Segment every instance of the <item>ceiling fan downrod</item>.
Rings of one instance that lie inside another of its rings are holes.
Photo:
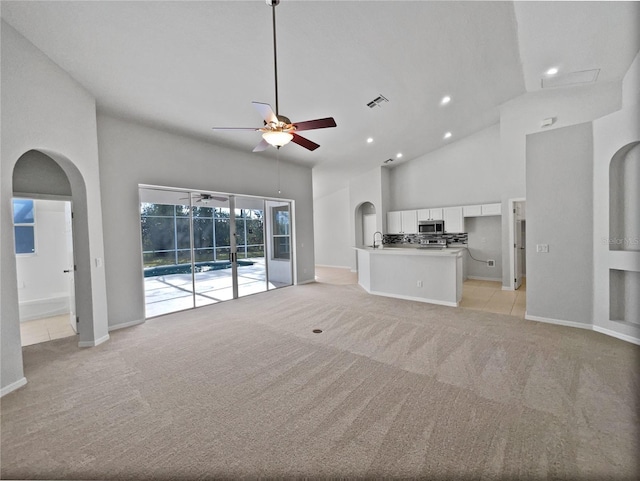
[[[266,0],[267,5],[272,6],[272,15],[273,37],[274,64],[275,90],[275,112],[277,118],[279,114],[278,85],[277,64],[277,55],[276,32],[276,17],[275,8],[280,2],[280,0]]]

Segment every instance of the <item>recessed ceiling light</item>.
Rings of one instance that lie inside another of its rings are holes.
[[[446,96],[442,98],[440,103],[441,105],[445,105],[449,103],[451,101],[451,97],[450,96]]]
[[[556,67],[552,67],[554,68],[551,68],[546,71],[546,75],[551,75],[549,76],[556,75],[559,71],[560,70]]]
[[[367,137],[367,143],[371,143],[373,142],[373,138],[369,137],[368,139]]]
[[[444,135],[444,139],[447,139],[451,137],[452,135],[452,133],[450,132],[446,132]]]
[[[398,153],[396,156],[396,158],[400,158],[404,155],[402,153]]]

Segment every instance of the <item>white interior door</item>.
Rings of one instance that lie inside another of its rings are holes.
[[[365,214],[362,216],[363,224],[363,235],[362,244],[366,246],[372,245],[374,233],[376,232],[376,214]],[[381,242],[381,239],[378,240]]]
[[[73,224],[71,202],[67,201],[65,203],[65,229],[66,243],[67,267],[64,271],[67,275],[68,281],[69,303],[69,322],[74,332],[78,332],[75,301],[75,266],[73,246]]]

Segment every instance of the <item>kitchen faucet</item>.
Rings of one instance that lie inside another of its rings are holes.
[[[377,247],[376,244],[376,234],[380,234],[381,238],[381,245],[383,241],[383,236],[382,232],[378,231],[375,231],[373,235],[373,246],[371,246],[375,249]]]

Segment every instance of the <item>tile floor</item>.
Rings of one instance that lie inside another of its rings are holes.
[[[69,314],[65,314],[57,316],[22,322],[20,324],[22,346],[26,346],[52,340],[76,335],[69,322]]]
[[[503,291],[501,282],[469,279],[463,283],[463,295],[460,307],[464,308],[504,314],[524,318],[526,303],[526,279],[517,291]],[[343,285],[357,283],[357,274],[345,268],[324,267],[316,266],[316,281],[325,283]]]
[[[517,291],[503,291],[501,282],[495,281],[477,280],[469,279],[463,283],[463,295],[460,307],[497,313],[512,315],[523,319],[525,314],[526,302],[526,280],[524,280],[522,285]]]

